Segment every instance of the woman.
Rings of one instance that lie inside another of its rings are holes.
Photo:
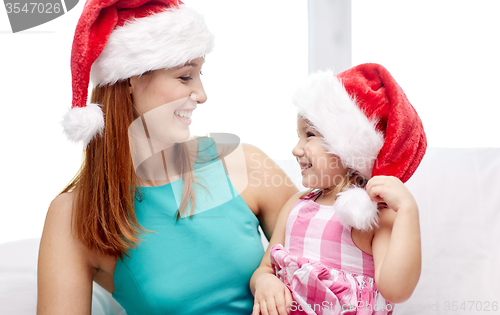
[[[126,310],[128,315],[153,313],[170,314],[228,314],[251,313],[253,300],[248,284],[253,271],[258,267],[263,251],[257,229],[259,222],[268,238],[272,234],[277,215],[285,201],[298,190],[292,185],[274,186],[272,182],[288,183],[286,176],[262,151],[250,145],[237,146],[220,143],[208,138],[188,140],[191,112],[207,99],[200,78],[204,57],[212,48],[212,35],[208,32],[201,16],[176,1],[119,0],[88,1],[76,29],[72,54],[73,106],[63,122],[66,134],[74,141],[83,141],[86,146],[83,166],[73,180],[51,204],[47,216],[40,246],[38,277],[38,314],[90,314],[93,280],[109,291]],[[91,104],[86,105],[89,75],[96,86],[91,95]]]

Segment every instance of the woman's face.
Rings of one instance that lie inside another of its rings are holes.
[[[328,152],[324,145],[321,134],[316,131],[308,121],[299,116],[297,120],[297,130],[299,138],[297,145],[293,148],[292,152],[300,165],[302,176],[302,185],[307,188],[322,189],[332,188],[338,184],[343,177],[347,175],[347,170],[343,165],[339,157]]]
[[[151,138],[164,143],[176,143],[184,141],[190,136],[189,127],[191,120],[191,116],[197,105],[205,102],[207,98],[200,78],[202,66],[204,62],[204,58],[197,58],[183,66],[170,69],[164,69],[156,70],[141,76],[137,76],[130,78],[130,91],[134,108],[134,114],[136,118],[142,116],[143,120],[146,124],[149,135]]]

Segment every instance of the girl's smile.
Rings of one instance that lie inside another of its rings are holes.
[[[309,170],[312,166],[313,165],[308,162],[300,162],[299,160],[299,164],[301,168],[301,174],[303,174]]]
[[[299,140],[297,144],[292,151],[300,166],[302,177],[302,186],[317,189],[326,189],[331,188],[337,185],[347,173],[347,169],[343,165],[339,157],[329,153],[325,147],[321,134],[306,120],[298,116],[297,125]]]

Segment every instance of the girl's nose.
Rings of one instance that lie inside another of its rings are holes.
[[[302,145],[300,140],[299,140],[295,147],[292,149],[292,153],[295,157],[299,158],[303,156],[304,154],[303,146]]]

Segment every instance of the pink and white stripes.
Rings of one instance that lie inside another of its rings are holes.
[[[321,191],[314,191],[297,201],[290,213],[286,225],[285,246],[277,245],[271,249],[271,262],[277,276],[291,289],[295,305],[291,305],[292,314],[392,314],[392,304],[386,302],[378,291],[374,282],[374,265],[372,256],[361,251],[353,242],[351,236],[351,228],[344,228],[337,219],[332,206],[319,205],[314,201]]]

